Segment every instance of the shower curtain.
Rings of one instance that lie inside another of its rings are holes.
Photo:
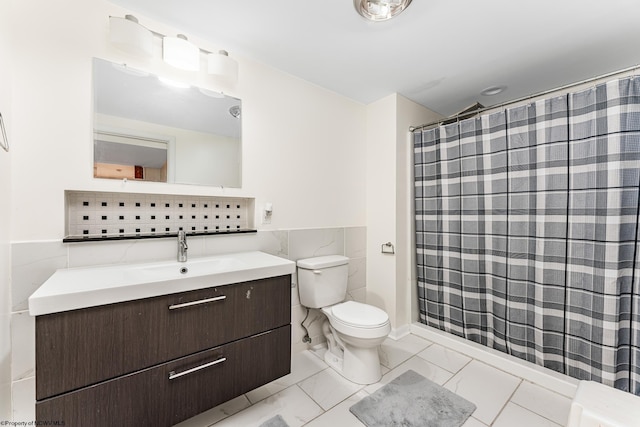
[[[573,93],[561,95],[450,124],[414,132],[416,245],[420,322],[580,379],[594,380],[640,395],[640,255],[639,250],[640,132],[640,78],[623,78]]]

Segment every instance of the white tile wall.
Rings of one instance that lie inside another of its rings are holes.
[[[12,350],[12,394],[13,410],[14,420],[33,420],[35,396],[35,319],[28,314],[28,297],[58,269],[122,263],[137,263],[170,260],[176,256],[176,238],[153,239],[70,243],[64,244],[60,241],[22,242],[12,243],[12,279],[13,311],[10,315]],[[350,254],[349,298],[364,302],[366,287],[364,248],[366,244],[365,226],[344,228],[264,231],[248,234],[201,236],[188,236],[189,254],[192,258],[225,253],[258,250],[293,260],[305,257],[333,254]],[[292,283],[292,350],[297,353],[308,348],[308,344],[301,342],[305,332],[300,325],[306,313],[306,309],[300,305],[297,287]],[[313,340],[312,346],[324,341],[321,331],[321,325],[324,318],[319,311],[313,310],[306,323]]]
[[[289,231],[289,251],[288,258],[295,261],[306,258],[333,254],[344,255],[350,258],[349,264],[348,299],[366,303],[366,227],[349,227],[344,228],[313,229],[293,230]],[[326,341],[322,333],[322,324],[326,317],[318,310],[311,309],[307,318],[304,323],[308,331],[312,346]],[[293,306],[293,327],[292,338],[295,352],[310,347],[301,340],[305,335],[305,330],[298,324],[305,318],[306,310],[303,306],[297,307]],[[293,280],[295,288],[297,288],[297,276],[294,276]],[[291,302],[296,301],[299,305],[299,300],[293,298]],[[297,289],[294,289],[293,293],[297,295]]]
[[[10,333],[10,322],[11,314],[2,312],[0,315],[0,397],[0,420],[10,419],[11,415],[11,399],[7,397],[11,395],[11,387],[12,383],[11,372],[11,356]],[[9,309],[8,304],[8,297],[7,300],[7,310]]]
[[[12,413],[13,421],[19,421],[27,423],[35,421],[35,377],[31,377],[13,382],[11,389]]]
[[[350,227],[345,229],[345,255],[352,259],[358,259],[366,257],[366,227]]]
[[[11,336],[13,357],[12,360],[12,380],[16,381],[35,376],[35,317],[29,315],[28,311],[20,311],[12,314],[11,323]]]
[[[326,229],[315,229],[293,230],[289,231],[289,258],[295,260],[326,255],[332,255],[336,254],[345,255],[345,228],[328,228]]]
[[[12,266],[11,270],[12,280],[12,311],[15,312],[28,309],[28,298],[56,269],[68,267],[68,255],[67,247],[61,241],[36,242],[12,243],[11,248]]]

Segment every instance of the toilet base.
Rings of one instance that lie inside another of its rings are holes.
[[[363,385],[369,385],[377,382],[382,378],[377,348],[359,349],[349,349],[347,345],[344,349],[344,359],[329,351],[324,354],[324,361],[333,369],[346,379],[352,382]]]
[[[344,376],[342,372],[343,368],[343,358],[340,357],[332,353],[331,351],[327,350],[324,355],[324,361],[333,369],[341,375]]]
[[[328,349],[324,356],[324,360],[328,365],[345,378],[350,381],[358,384],[365,385],[376,383],[381,379],[381,372],[378,351],[379,345],[364,347],[355,347],[345,342],[330,326],[328,321],[324,321],[323,330],[327,339]]]

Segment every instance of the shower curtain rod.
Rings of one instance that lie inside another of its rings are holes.
[[[463,112],[428,123],[417,126],[408,127],[410,132],[440,124],[449,121],[460,121],[460,119],[475,116],[484,112],[527,100],[552,93],[595,81],[636,70],[640,68],[640,64],[636,64],[636,65],[620,70],[601,75],[577,82],[561,86],[526,96],[487,107],[483,107],[479,109],[472,111]]]

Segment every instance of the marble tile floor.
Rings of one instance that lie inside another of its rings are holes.
[[[565,426],[568,418],[571,399],[415,335],[408,335],[396,341],[388,338],[381,347],[380,354],[383,376],[380,382],[366,386],[357,385],[346,380],[327,365],[322,358],[325,349],[308,350],[293,355],[291,373],[286,376],[183,422],[178,427],[243,427],[258,426],[279,413],[290,427],[306,426],[313,427],[360,427],[364,425],[348,411],[351,406],[406,371],[410,369],[449,389],[475,404],[477,409],[462,427],[552,427]]]

